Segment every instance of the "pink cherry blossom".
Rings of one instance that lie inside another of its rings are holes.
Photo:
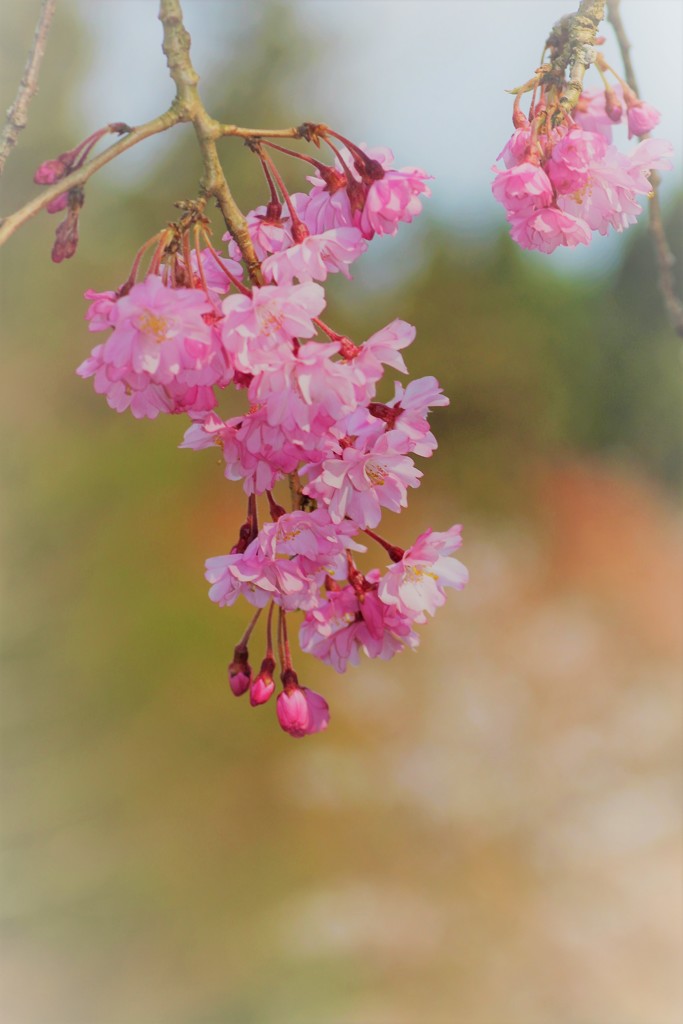
[[[578,126],[584,130],[600,134],[608,144],[612,141],[612,126],[622,120],[623,108],[623,93],[620,84],[615,84],[610,90],[609,95],[604,89],[596,90],[584,90],[581,95],[577,106],[574,112],[574,118]]]
[[[601,135],[574,127],[553,148],[551,156],[546,165],[547,174],[557,194],[573,193],[587,185],[593,168],[603,160],[607,151],[607,143]]]
[[[502,160],[506,168],[511,168],[527,161],[528,159],[531,141],[531,131],[529,127],[521,127],[515,129],[503,149],[498,155],[496,159],[498,161]]]
[[[274,218],[268,217],[268,207],[260,206],[248,212],[246,219],[251,239],[258,259],[263,260],[270,254],[283,250],[290,246],[293,241],[291,229],[291,222],[288,216]],[[229,232],[223,236],[223,240],[228,242],[229,256],[238,263],[242,257],[241,251]]]
[[[354,227],[342,227],[330,229],[320,234],[309,235],[300,242],[267,257],[262,264],[263,273],[267,280],[272,280],[281,285],[291,285],[295,278],[301,283],[325,280],[328,274],[339,271],[350,279],[349,266],[366,250],[367,245],[358,229]]]
[[[216,404],[213,388],[206,386],[180,384],[173,382],[163,385],[152,382],[148,374],[136,373],[125,368],[117,368],[107,361],[104,355],[104,343],[94,348],[91,354],[76,370],[77,374],[84,378],[94,377],[94,388],[96,393],[105,395],[109,406],[119,413],[129,409],[135,418],[156,418],[160,413],[177,414],[186,412],[200,414],[210,411]]]
[[[252,706],[258,706],[267,702],[271,697],[275,688],[275,682],[273,678],[273,672],[275,668],[275,662],[272,657],[268,656],[262,662],[259,673],[251,683],[250,690],[250,702]]]
[[[321,586],[325,576],[345,578],[347,550],[364,551],[364,547],[352,540],[357,531],[356,525],[349,521],[334,523],[326,509],[319,508],[309,512],[296,511],[282,515],[275,522],[266,524],[261,528],[258,538],[259,547],[266,557],[273,559],[279,555],[296,561],[296,567],[308,578],[315,579]]]
[[[361,652],[372,658],[388,659],[406,647],[414,649],[420,640],[412,629],[412,620],[405,616],[396,608],[381,602],[377,594],[378,570],[372,570],[367,577],[370,587],[361,597],[351,585],[328,593],[324,602],[307,612],[299,634],[300,645],[303,650],[328,664],[342,674],[350,664],[358,664]]]
[[[317,334],[313,319],[321,313],[325,305],[324,290],[314,282],[289,286],[269,285],[253,289],[252,295],[232,294],[221,303],[224,317],[220,324],[222,342],[229,360],[239,370],[249,374],[271,369],[273,353],[277,353],[283,342],[290,343],[295,338],[310,338]]]
[[[309,458],[309,453],[295,446],[279,427],[273,427],[268,423],[264,409],[255,409],[244,415],[225,421],[212,413],[199,419],[190,426],[180,447],[199,450],[216,445],[221,449],[225,465],[225,475],[228,480],[244,480],[244,489],[247,494],[260,494],[272,489],[279,479],[295,470],[303,455]]]
[[[375,394],[375,385],[383,375],[385,366],[389,366],[402,373],[407,373],[407,368],[400,351],[411,344],[416,334],[415,327],[400,319],[396,319],[376,332],[361,345],[355,346],[347,338],[342,346],[342,353],[350,366],[356,391],[356,398],[359,403],[369,401]]]
[[[249,603],[262,609],[271,599],[287,611],[306,610],[316,603],[316,581],[305,576],[298,566],[290,560],[267,557],[260,549],[257,537],[244,552],[212,557],[206,560],[205,578],[211,585],[209,592],[210,599],[222,607],[232,605],[239,596],[243,596]]]
[[[382,434],[370,448],[358,448],[351,444],[345,446],[337,457],[324,459],[315,470],[311,469],[312,480],[303,490],[312,497],[325,503],[334,522],[340,522],[347,516],[361,528],[376,526],[380,520],[382,507],[398,513],[407,503],[407,487],[418,487],[422,473],[416,469],[412,459],[392,449],[386,435]]]
[[[329,190],[324,182],[318,178],[312,178],[313,187],[310,193],[306,194],[297,193],[292,198],[298,215],[313,236],[322,234],[331,229],[353,227],[353,216],[350,200],[347,192],[344,187],[333,192]]]
[[[662,117],[660,112],[651,105],[640,99],[636,95],[631,89],[626,89],[624,95],[627,107],[628,138],[645,135],[658,125]]]
[[[526,214],[551,204],[553,197],[553,187],[546,173],[540,166],[526,161],[503,171],[497,171],[492,186],[494,196],[510,214]]]
[[[404,168],[400,170],[386,170],[382,178],[373,182],[369,187],[363,208],[358,219],[363,238],[370,239],[376,234],[395,235],[400,222],[410,222],[423,210],[419,195],[431,196],[431,192],[425,182],[430,176],[418,168]]]
[[[357,404],[353,376],[347,365],[331,357],[339,351],[339,343],[307,342],[294,349],[282,347],[271,352],[269,372],[256,374],[249,387],[250,401],[263,405],[268,422],[289,432],[290,437],[306,443],[301,434],[324,430],[353,410]]]
[[[306,687],[295,685],[282,691],[277,698],[276,707],[279,724],[284,731],[297,738],[325,730],[329,723],[329,706],[322,696]]]
[[[112,291],[97,292],[93,290],[88,290],[83,294],[86,299],[90,300],[90,304],[86,313],[86,317],[90,331],[96,332],[105,330],[114,325],[117,306],[117,297],[116,292]]]
[[[448,586],[461,590],[468,581],[468,570],[457,560],[449,556],[461,546],[461,527],[457,525],[444,532],[434,532],[430,529],[419,536],[414,544],[404,552],[401,561],[391,565],[379,583],[378,596],[383,603],[395,606],[404,614],[417,623],[426,622],[426,613],[432,615],[446,601],[443,587]]]
[[[199,289],[166,287],[159,276],[151,275],[132,287],[116,304],[114,327],[102,350],[104,361],[116,368],[129,372],[146,374],[151,382],[161,384],[174,382],[209,385],[226,380],[227,368],[217,336],[204,318],[213,311],[205,293]]]
[[[571,247],[581,244],[589,244],[591,237],[590,228],[584,220],[556,207],[549,207],[524,216],[510,218],[511,228],[511,236],[523,249],[535,249],[545,253],[552,253],[559,245]]]
[[[649,139],[640,143],[629,157],[613,146],[609,147],[602,161],[592,166],[587,186],[575,194],[558,197],[558,204],[564,211],[581,217],[591,229],[605,236],[610,228],[620,233],[636,221],[641,209],[636,197],[648,194],[651,188],[649,177],[651,170],[670,167],[668,156],[671,151],[671,144],[662,140]]]
[[[390,434],[390,443],[398,451],[409,452],[424,457],[429,457],[437,447],[436,439],[429,429],[427,415],[430,408],[449,406],[449,399],[444,394],[435,377],[428,376],[411,381],[405,388],[400,382],[395,382],[395,394],[393,399],[384,406],[374,407],[374,402],[370,410],[373,414],[385,420]]]

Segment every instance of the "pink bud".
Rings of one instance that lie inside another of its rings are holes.
[[[44,161],[36,171],[33,178],[34,182],[38,184],[52,184],[64,177],[69,169],[61,158]]]
[[[229,682],[231,690],[235,696],[241,696],[249,689],[250,683],[250,675],[246,672],[240,670],[234,671],[231,669],[229,673]]]
[[[235,696],[241,696],[249,689],[252,671],[248,661],[248,651],[244,644],[238,644],[234,652],[233,660],[228,669],[230,688]]]
[[[68,191],[56,197],[47,204],[46,211],[51,214],[59,212],[66,208],[68,204]]]
[[[280,725],[284,731],[297,738],[306,735],[325,730],[329,723],[329,707],[323,697],[305,687],[300,687],[296,684],[282,691],[277,698],[277,714]]]
[[[608,87],[605,90],[605,109],[608,116],[612,122],[617,123],[621,121],[623,113],[623,108],[615,91]]]
[[[627,116],[628,124],[628,137],[638,136],[642,136],[650,132],[659,122],[661,118],[659,111],[649,104],[643,101],[637,101],[628,106]]]
[[[68,210],[65,220],[60,223],[56,230],[55,241],[52,250],[51,257],[53,262],[58,263],[70,258],[75,254],[78,243],[78,220],[79,208]]]
[[[253,707],[267,702],[274,692],[275,684],[272,674],[275,664],[274,660],[267,656],[262,663],[260,671],[258,675],[254,680],[250,689],[250,702]]]

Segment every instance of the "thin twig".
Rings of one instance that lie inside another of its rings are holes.
[[[612,24],[620,50],[626,80],[628,84],[635,93],[639,96],[639,91],[635,73],[630,56],[631,45],[624,28],[620,13],[620,0],[607,0],[608,21]]]
[[[23,74],[14,102],[7,112],[7,119],[0,138],[0,175],[2,175],[7,157],[17,141],[20,132],[27,124],[29,102],[37,90],[38,77],[41,63],[45,52],[48,32],[55,8],[56,0],[42,0],[41,10],[34,35],[32,47],[28,55]]]
[[[26,222],[41,211],[55,198],[71,188],[83,185],[95,172],[125,151],[144,139],[164,131],[183,120],[183,112],[173,105],[167,112],[140,126],[133,129],[114,144],[76,170],[45,190],[18,210],[0,221],[0,246]]]
[[[650,218],[649,225],[654,247],[658,273],[658,282],[670,323],[677,334],[683,338],[683,305],[676,292],[676,285],[673,271],[676,260],[666,237],[658,190],[661,178],[654,170],[651,175],[652,192],[649,203]],[[620,0],[607,0],[608,8],[608,18],[614,29],[621,54],[627,83],[634,92],[639,95],[636,77],[630,57],[631,45],[624,28],[620,13]]]

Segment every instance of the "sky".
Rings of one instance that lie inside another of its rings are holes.
[[[309,23],[327,38],[331,62],[304,77],[301,90],[301,120],[324,120],[341,126],[353,140],[393,148],[398,166],[420,166],[434,176],[432,203],[438,212],[455,223],[462,234],[474,236],[504,222],[502,209],[490,197],[491,167],[511,131],[512,98],[504,91],[527,80],[536,69],[547,33],[557,19],[575,9],[577,0],[293,0],[291,5],[304,23]],[[83,98],[83,115],[89,126],[116,119],[138,124],[164,110],[173,95],[162,55],[156,0],[74,0],[95,47]],[[622,17],[632,42],[632,57],[643,97],[662,111],[662,122],[656,133],[674,144],[675,170],[664,175],[663,201],[681,189],[683,156],[683,2],[679,0],[622,0]],[[229,16],[239,26],[240,16],[261,0],[183,0],[184,18],[192,36],[192,59],[200,74],[229,60],[229,53],[217,52],[215,29]],[[552,257],[558,268],[570,270],[614,261],[619,240],[595,238],[589,249],[557,251]],[[162,153],[168,141],[160,139],[144,144],[106,172],[121,182],[144,171],[155,152]],[[606,58],[620,70],[620,59],[610,25],[604,24]],[[592,68],[586,84],[597,88],[600,79]],[[629,148],[623,128],[615,140]],[[240,124],[239,110],[232,119]]]

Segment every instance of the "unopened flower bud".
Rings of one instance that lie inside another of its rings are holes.
[[[58,263],[73,256],[76,251],[79,239],[78,232],[78,219],[84,200],[84,194],[81,188],[77,187],[72,189],[66,194],[68,208],[66,218],[58,225],[51,255],[52,261]]]
[[[299,686],[296,674],[293,670],[289,669],[282,673],[283,691],[278,695],[276,707],[278,720],[282,729],[297,738],[326,729],[329,723],[329,707],[322,696],[307,688]]]
[[[623,108],[615,91],[609,87],[605,88],[605,107],[607,115],[614,123],[620,123],[623,113]]]
[[[248,690],[250,685],[252,671],[248,661],[248,650],[244,645],[240,644],[235,648],[233,660],[228,669],[230,688],[235,696],[240,696]]]
[[[513,109],[512,121],[515,129],[529,129],[529,120],[522,110],[516,105]]]
[[[659,111],[649,104],[643,101],[637,101],[628,105],[627,115],[628,127],[628,137],[641,136],[650,132],[659,122],[661,118]]]
[[[275,682],[272,674],[275,667],[275,661],[270,657],[266,657],[263,661],[258,675],[253,681],[250,688],[250,702],[253,707],[267,702],[273,694],[275,686]]]
[[[46,207],[46,212],[51,214],[60,212],[66,208],[68,204],[68,192],[64,192],[49,202]]]
[[[53,184],[65,176],[69,168],[60,157],[43,162],[36,171],[33,178],[34,182],[38,184]]]

